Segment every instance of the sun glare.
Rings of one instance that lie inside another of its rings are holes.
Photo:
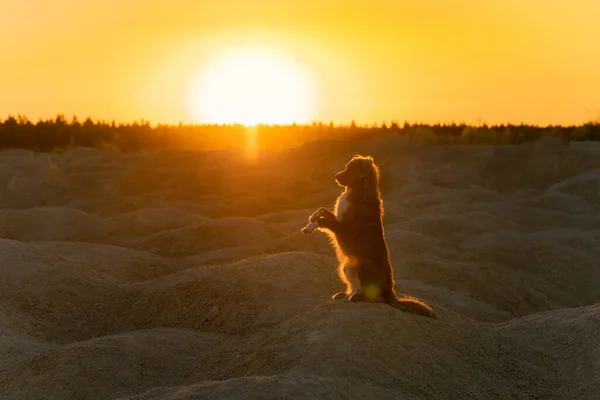
[[[317,104],[316,84],[314,80],[303,66],[273,49],[262,47],[251,47],[245,46],[231,49],[222,53],[209,64],[203,67],[188,84],[188,104],[192,118],[198,123],[238,123],[250,126],[258,124],[276,124],[305,123],[314,118]]]

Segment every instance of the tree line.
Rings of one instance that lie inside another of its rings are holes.
[[[81,122],[75,117],[69,121],[62,115],[33,123],[25,117],[19,115],[0,120],[0,149],[17,148],[39,151],[62,151],[75,147],[91,147],[130,152],[153,148],[204,150],[243,146],[249,132],[255,134],[260,148],[274,150],[297,145],[318,139],[353,140],[392,137],[406,137],[419,141],[435,144],[517,144],[535,140],[547,136],[554,136],[569,140],[600,140],[600,123],[596,122],[570,126],[538,126],[521,124],[491,125],[476,126],[464,124],[415,124],[407,122],[400,124],[396,122],[361,126],[355,123],[345,124],[322,123],[279,125],[261,125],[251,128],[238,124],[191,125],[187,124],[170,125],[162,124],[152,126],[146,121],[127,123],[96,121],[88,118]]]

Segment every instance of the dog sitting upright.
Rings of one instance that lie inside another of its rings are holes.
[[[301,231],[305,233],[310,233],[316,230],[323,230],[329,235],[339,261],[338,272],[341,279],[347,286],[347,291],[334,294],[333,300],[346,298],[350,301],[384,302],[398,309],[438,319],[440,318],[429,306],[414,298],[407,296],[397,299],[394,287],[394,277],[383,227],[383,204],[379,189],[379,170],[372,157],[355,155],[346,165],[345,169],[335,175],[335,181],[345,189],[336,201],[333,213],[324,208],[320,208],[309,217],[309,222]]]

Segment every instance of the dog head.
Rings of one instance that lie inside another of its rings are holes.
[[[336,174],[335,177],[336,182],[341,186],[350,188],[354,187],[363,186],[377,188],[379,176],[379,171],[371,156],[367,156],[355,155],[346,165],[344,170]]]

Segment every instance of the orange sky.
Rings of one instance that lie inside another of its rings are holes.
[[[320,87],[319,108],[314,119],[323,121],[371,123],[394,120],[466,122],[558,124],[579,123],[600,118],[600,3],[596,0],[427,0],[423,1],[405,0],[306,0],[300,1],[266,0],[172,1],[130,0],[79,1],[69,0],[0,0],[0,117],[21,113],[34,120],[62,113],[68,116],[124,121],[144,118],[153,122],[188,122],[191,117],[184,103],[185,83],[221,49],[238,44],[264,44],[281,49],[309,70]]]

